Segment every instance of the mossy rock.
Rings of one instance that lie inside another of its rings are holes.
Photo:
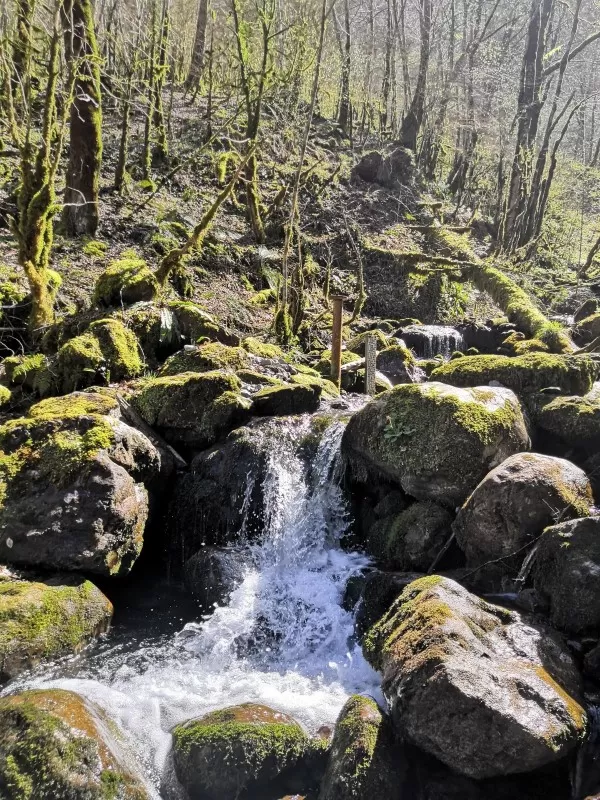
[[[413,503],[401,513],[378,520],[370,529],[367,541],[367,551],[387,567],[393,569],[427,571],[451,534],[452,516],[444,507],[429,501]]]
[[[560,760],[576,749],[586,732],[587,716],[579,701],[580,675],[564,641],[550,629],[522,617],[518,613],[485,602],[448,578],[432,575],[410,583],[379,622],[367,634],[362,647],[369,662],[383,673],[382,689],[391,709],[397,732],[406,741],[432,755],[457,772],[477,780],[529,772]]]
[[[239,394],[241,387],[239,379],[232,373],[214,371],[201,373],[187,372],[174,375],[166,375],[148,380],[142,388],[131,397],[131,404],[148,424],[160,430],[168,441],[192,447],[204,448],[213,444],[223,435],[249,419],[251,403]]]
[[[345,704],[337,720],[327,768],[318,800],[369,800],[377,798],[388,800],[400,800],[403,795],[402,787],[406,766],[400,746],[395,744],[391,722],[372,698],[354,694]]]
[[[220,324],[211,314],[193,302],[187,301],[172,301],[167,305],[176,317],[178,327],[185,341],[193,343],[204,337],[232,347],[237,347],[240,343],[239,337]]]
[[[362,357],[365,357],[365,343],[368,337],[375,337],[376,341],[376,350],[381,351],[389,346],[388,336],[380,330],[370,330],[358,334],[347,341],[346,345],[348,351],[355,353]]]
[[[557,355],[545,353],[530,353],[525,355],[512,358],[507,356],[490,355],[466,356],[456,361],[447,363],[434,370],[431,375],[432,380],[460,387],[484,386],[493,381],[513,390],[517,395],[525,395],[549,387],[559,387],[563,393],[583,395],[590,391],[599,369],[591,358],[584,356]]]
[[[77,652],[91,640],[108,629],[113,611],[112,604],[92,583],[82,578],[62,576],[43,580],[30,581],[0,572],[0,682],[9,680],[41,661]]]
[[[215,342],[193,348],[189,347],[176,353],[168,359],[159,371],[159,376],[171,376],[186,372],[192,372],[201,373],[219,370],[225,370],[233,372],[250,367],[250,360],[246,351],[240,347],[231,347]]]
[[[66,800],[149,800],[150,796],[136,772],[129,764],[115,732],[117,727],[107,720],[100,709],[73,692],[60,690],[44,690],[6,696],[0,699],[0,791],[6,800],[41,800],[47,798]]]
[[[392,345],[380,351],[377,355],[376,365],[378,370],[390,380],[393,385],[417,382],[423,377],[423,373],[419,369],[419,365],[412,351],[403,345]]]
[[[579,321],[573,331],[574,336],[579,344],[586,344],[590,343],[600,336],[600,312],[596,312]]]
[[[596,383],[590,392],[582,396],[562,396],[554,397],[543,393],[532,396],[528,402],[528,410],[533,421],[538,428],[551,434],[570,446],[581,448],[591,454],[596,453],[600,444],[600,384]]]
[[[12,397],[12,393],[8,387],[0,385],[0,408],[4,407],[10,403]]]
[[[312,370],[309,372],[297,372],[291,375],[289,379],[290,383],[320,390],[322,398],[327,399],[334,399],[339,397],[339,390],[332,381],[319,376],[319,374]]]
[[[153,300],[160,294],[160,287],[153,273],[143,259],[132,256],[113,261],[99,277],[94,288],[93,302],[100,305],[111,306],[131,305],[137,302]]]
[[[284,382],[277,378],[249,369],[236,370],[236,375],[242,383],[252,386],[265,387],[284,386]]]
[[[375,470],[400,485],[406,493],[420,500],[430,500],[453,506],[462,502],[488,472],[509,456],[529,448],[530,440],[521,407],[515,395],[506,388],[462,389],[439,383],[402,384],[380,395],[353,415],[344,433],[343,446],[351,461],[352,473],[360,479],[365,470]]]
[[[595,314],[599,309],[600,301],[595,298],[590,298],[582,303],[580,307],[576,311],[574,315],[574,322],[578,323],[587,318]]]
[[[190,796],[207,800],[236,800],[251,793],[255,796],[274,795],[277,786],[285,787],[286,782],[310,749],[312,744],[305,732],[291,717],[261,705],[248,703],[217,711],[175,727],[173,731],[173,752],[175,771],[178,779]]]
[[[148,511],[147,491],[137,482],[136,463],[149,473],[158,473],[160,462],[158,453],[146,437],[115,418],[115,399],[106,396],[80,393],[70,397],[47,399],[31,407],[28,417],[8,421],[0,427],[0,526],[8,533],[0,538],[0,557],[7,563],[114,575],[128,572],[141,550]]]
[[[136,377],[142,372],[143,366],[137,339],[132,331],[117,319],[111,318],[93,322],[86,332],[66,342],[58,352],[56,368],[61,389],[65,393],[96,384]]]
[[[513,351],[516,356],[528,354],[526,353],[538,352],[545,353],[549,352],[549,347],[545,343],[538,339],[530,339],[528,340],[524,340],[514,344]]]
[[[5,369],[6,378],[10,386],[21,386],[41,396],[51,393],[56,383],[55,377],[52,373],[51,363],[43,353],[35,353],[26,355],[8,357],[2,362]]]
[[[289,384],[286,385],[261,389],[253,398],[253,413],[262,416],[277,416],[310,413],[316,411],[319,407],[322,389],[317,385]]]
[[[322,353],[320,360],[315,364],[315,368],[319,374],[326,378],[331,378],[331,350],[327,350]],[[360,354],[347,350],[343,350],[341,353],[341,361],[342,365],[361,360]]]
[[[282,361],[286,360],[286,356],[282,349],[277,345],[272,343],[263,342],[254,337],[248,337],[242,340],[241,346],[250,354],[261,358],[282,360]]]

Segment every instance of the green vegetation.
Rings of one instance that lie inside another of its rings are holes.
[[[116,306],[132,304],[141,301],[155,300],[159,293],[159,286],[152,272],[144,260],[133,254],[123,254],[119,260],[113,261],[99,277],[96,283],[92,300],[93,303],[106,306]]]
[[[175,375],[184,372],[208,372],[216,370],[235,371],[249,367],[250,363],[246,350],[239,347],[232,347],[216,342],[199,346],[194,349],[183,350],[170,357],[161,368],[159,372],[160,377]]]

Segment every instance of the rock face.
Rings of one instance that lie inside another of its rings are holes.
[[[432,379],[460,387],[483,386],[493,381],[507,387],[519,395],[526,395],[550,387],[556,387],[566,394],[583,395],[590,391],[597,374],[597,368],[592,359],[586,356],[555,355],[546,353],[531,353],[516,357],[489,355],[477,355],[469,356],[446,363],[433,371]]]
[[[404,776],[404,767],[402,750],[394,744],[393,732],[389,719],[383,715],[376,702],[371,698],[355,695],[346,702],[337,720],[328,764],[318,800],[373,800],[378,797],[387,800],[399,800],[402,796],[402,780]]]
[[[528,624],[520,615],[482,601],[452,580],[430,575],[409,585],[384,617],[368,633],[364,647],[368,660],[383,673],[383,691],[391,705],[394,723],[406,740],[441,760],[454,770],[476,779],[527,772],[559,760],[577,745],[586,731],[586,714],[576,700],[579,674],[560,637]]]
[[[11,679],[40,661],[76,652],[96,636],[108,630],[113,612],[112,604],[92,583],[76,576],[59,576],[36,581],[25,580],[7,572],[0,572],[0,683]]]
[[[31,407],[28,417],[10,421],[0,428],[0,559],[9,563],[63,570],[82,571],[106,575],[120,575],[128,572],[141,551],[148,512],[148,494],[141,480],[160,472],[160,454],[144,435],[116,419],[118,405],[112,398],[96,394],[75,394],[45,401]]]
[[[402,385],[380,395],[351,417],[344,436],[344,448],[353,463],[355,474],[360,472],[361,464],[374,468],[401,485],[406,492],[416,498],[454,505],[461,503],[487,473],[510,455],[529,448],[529,438],[521,407],[515,395],[508,389],[493,387],[462,389],[439,383]]]
[[[191,797],[206,800],[235,800],[246,790],[258,796],[267,789],[275,795],[276,787],[281,787],[281,793],[286,794],[288,784],[294,784],[294,772],[311,747],[310,740],[299,725],[290,717],[265,706],[248,703],[214,712],[175,727],[173,731],[173,755],[175,772],[179,781]]]
[[[235,375],[215,371],[203,373],[188,372],[152,379],[137,393],[132,398],[132,405],[146,423],[158,429],[169,442],[195,448],[209,447],[230,430],[248,420],[250,415],[250,403],[238,394],[241,386]]]
[[[393,569],[427,571],[451,533],[452,518],[448,510],[437,504],[430,501],[421,501],[413,504],[399,514],[378,520],[371,528],[367,542],[367,551]]]
[[[100,710],[70,691],[51,690],[47,691],[30,691],[0,699],[0,795],[7,800],[23,800],[27,798],[68,798],[72,800],[149,800],[150,796],[134,769],[129,764],[114,734],[114,724],[109,725]]]
[[[558,518],[564,519],[588,515],[593,502],[591,485],[585,473],[569,461],[535,453],[521,453],[510,457],[486,476],[459,511],[453,527],[459,545],[466,555],[468,567],[477,567],[491,561],[504,560],[490,567],[495,574],[516,576],[525,555],[524,548],[538,537],[544,529]]]
[[[233,548],[225,548],[205,547],[193,556],[185,563],[184,572],[184,577],[186,588],[200,603],[205,609],[211,609],[216,605],[224,604],[238,585],[242,582],[248,562],[248,557],[243,551]]]
[[[537,596],[553,622],[559,628],[572,634],[600,628],[600,516],[569,521],[547,528],[536,551],[533,567],[534,588]]]

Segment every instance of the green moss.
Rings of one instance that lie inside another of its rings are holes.
[[[10,385],[22,386],[40,396],[44,396],[51,393],[56,387],[57,380],[52,363],[47,357],[40,353],[8,357],[3,362],[7,379]]]
[[[458,386],[483,386],[495,380],[518,394],[527,394],[548,387],[560,387],[565,393],[584,394],[590,390],[597,374],[597,368],[592,359],[582,356],[570,356],[545,353],[531,353],[515,358],[493,355],[467,356],[459,360],[442,365],[432,372],[432,379]]]
[[[322,353],[321,359],[315,364],[315,369],[324,377],[329,378],[331,375],[331,350],[327,350]],[[341,361],[342,365],[360,360],[361,356],[358,354],[348,350],[343,350],[341,354]]]
[[[119,409],[119,405],[116,399],[104,394],[88,392],[77,392],[62,397],[50,398],[39,402],[31,406],[28,413],[29,417],[39,420],[71,419],[82,416],[91,415],[109,415]]]
[[[114,305],[129,304],[145,300],[151,300],[158,296],[160,292],[158,282],[144,260],[138,257],[127,256],[112,262],[98,279],[94,290],[93,303],[109,306]]]
[[[253,337],[248,337],[242,341],[242,346],[248,353],[262,358],[273,359],[286,360],[286,357],[282,349],[278,346],[274,344],[263,342]]]
[[[550,322],[546,317],[534,304],[527,293],[516,284],[509,277],[499,270],[484,264],[480,264],[471,268],[467,274],[470,279],[481,291],[486,291],[505,313],[510,321],[532,338],[537,339],[547,345],[552,353],[565,353],[572,352],[575,348],[567,334],[558,323]]]
[[[258,306],[263,306],[276,301],[276,293],[271,289],[264,289],[254,294],[249,300],[250,304]]]
[[[0,385],[0,409],[4,406],[9,404],[11,399],[12,395],[11,391],[6,386]]]
[[[87,256],[95,258],[103,258],[107,252],[108,246],[105,242],[94,240],[90,240],[84,244],[83,249],[83,253]]]
[[[0,784],[5,800],[36,800],[43,797],[79,800],[148,800],[148,796],[138,779],[121,764],[104,739],[102,731],[107,724],[101,711],[72,692],[57,690],[30,691],[0,699]],[[109,781],[101,777],[109,773],[115,777]]]
[[[124,326],[122,322],[115,319],[103,319],[91,324],[88,331],[97,338],[112,381],[117,381],[138,376],[144,367],[139,351],[138,342],[133,332]]]
[[[333,399],[339,396],[339,390],[332,381],[317,375],[307,374],[300,372],[290,376],[290,383],[310,387],[316,387],[320,389],[324,399]]]
[[[183,350],[170,357],[159,371],[159,376],[169,376],[178,374],[182,372],[207,372],[218,370],[236,371],[248,367],[250,362],[246,351],[239,347],[230,347],[216,342],[198,346],[194,350],[189,349]]]
[[[360,333],[349,339],[346,344],[348,351],[364,356],[365,354],[365,342],[368,337],[375,337],[377,350],[379,351],[388,347],[389,342],[387,337],[381,330],[371,330]]]
[[[60,378],[60,384],[63,392],[68,392],[91,385],[97,381],[101,372],[105,370],[105,359],[97,337],[88,332],[66,342],[59,350],[57,360],[57,368]]]
[[[575,396],[555,397],[544,395],[533,396],[528,405],[528,409],[536,425],[540,428],[551,433],[572,446],[582,447],[591,453],[595,452],[600,444],[600,392],[595,386],[591,392],[582,397]]]
[[[268,386],[280,386],[284,385],[283,381],[278,379],[261,373],[246,369],[236,371],[237,377],[243,382],[251,385]]]
[[[31,582],[22,580],[0,577],[0,676],[13,677],[21,671],[32,666],[41,659],[54,658],[65,653],[77,651],[93,638],[107,629],[112,615],[112,606],[105,596],[89,581],[75,579],[69,584]]]
[[[550,347],[539,339],[530,339],[514,343],[513,351],[515,355],[523,355],[532,352],[549,352]]]

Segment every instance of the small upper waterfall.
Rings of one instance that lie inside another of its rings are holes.
[[[340,605],[347,580],[368,565],[361,554],[344,552],[338,545],[351,520],[340,485],[341,471],[340,444],[344,425],[335,422],[327,428],[309,465],[300,455],[302,438],[312,435],[308,416],[292,429],[284,425],[266,426],[257,435],[270,436],[270,457],[264,482],[265,524],[262,540],[245,543],[249,563],[241,583],[233,592],[228,602],[204,620],[187,624],[179,634],[135,643],[112,642],[109,638],[82,655],[24,678],[15,688],[56,687],[74,690],[98,703],[126,731],[135,752],[155,781],[156,797],[160,797],[160,777],[170,745],[170,729],[179,722],[218,708],[247,701],[261,702],[294,716],[314,733],[322,724],[332,724],[348,695],[355,692],[379,693],[378,676],[371,670],[353,636],[353,616]]]
[[[455,351],[462,351],[464,347],[463,336],[458,330],[450,326],[436,325],[413,325],[402,329],[401,336],[409,348],[414,350],[418,358],[433,358],[438,355],[442,355],[446,360]]]

